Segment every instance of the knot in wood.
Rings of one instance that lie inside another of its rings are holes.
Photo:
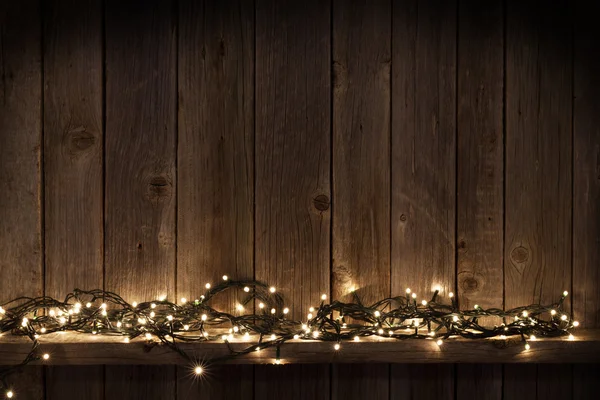
[[[528,260],[529,256],[529,250],[524,247],[520,246],[515,248],[511,251],[511,260],[516,263],[520,264],[524,263]]]
[[[313,199],[313,203],[315,208],[320,211],[325,211],[329,209],[330,203],[328,196],[324,195],[318,195]]]
[[[77,156],[88,151],[95,145],[96,141],[95,135],[90,132],[88,132],[84,126],[81,126],[76,128],[68,130],[63,137],[63,144],[70,156]]]
[[[147,190],[147,196],[149,200],[153,203],[163,203],[167,201],[171,196],[172,192],[172,185],[170,181],[164,176],[159,175],[151,177],[148,181]]]

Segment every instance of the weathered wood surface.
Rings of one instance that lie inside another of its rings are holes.
[[[373,364],[368,366],[340,366],[333,371],[343,368],[351,369],[378,370],[377,363],[576,363],[600,362],[600,329],[586,330],[574,330],[575,340],[570,341],[567,337],[549,338],[531,342],[531,350],[526,350],[519,337],[510,337],[506,339],[474,339],[449,338],[439,347],[434,340],[397,340],[386,338],[361,338],[360,342],[343,342],[340,351],[334,350],[332,342],[305,340],[291,340],[281,347],[281,363],[333,363],[337,364],[362,363]],[[51,355],[51,363],[55,365],[144,364],[175,364],[186,365],[186,360],[168,348],[141,338],[125,343],[121,337],[94,336],[76,333],[57,333],[41,336],[40,341],[42,349],[47,349]],[[9,365],[20,362],[31,348],[31,343],[27,338],[5,335],[0,338],[0,357]],[[226,343],[220,342],[184,343],[178,344],[182,349],[203,359],[229,354]],[[273,364],[275,360],[275,348],[267,348],[227,362],[234,364]],[[239,338],[231,341],[233,349],[242,349],[258,341],[258,336],[252,336],[248,339]],[[377,372],[377,376],[382,379],[381,373]]]
[[[44,18],[44,161],[45,181],[44,191],[45,217],[45,293],[50,296],[62,297],[74,288],[90,288],[103,287],[103,129],[103,46],[102,3],[96,0],[80,1],[45,1]],[[46,370],[46,395],[48,399],[63,398],[68,393],[69,398],[95,400],[103,396],[103,367],[76,368],[58,367]]]
[[[43,295],[43,234],[42,98],[42,79],[40,1],[25,0],[17,2],[1,2],[0,7],[0,240],[0,304],[19,296]],[[21,387],[23,398],[42,399],[44,395],[43,371],[41,367],[29,367],[16,375],[12,381],[15,387]]]
[[[106,62],[105,239],[105,288],[118,292],[129,301],[164,296],[175,299],[176,261],[176,137],[177,73],[176,10],[172,1],[152,0],[122,1],[106,1]],[[109,398],[136,398],[167,399],[175,397],[176,370],[172,367],[106,367],[105,396]]]

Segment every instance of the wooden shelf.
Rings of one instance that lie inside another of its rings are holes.
[[[579,330],[575,332],[575,340],[569,340],[565,337],[539,340],[531,343],[531,349],[525,350],[520,338],[470,340],[459,338],[449,338],[440,347],[432,340],[398,340],[379,338],[362,338],[360,342],[343,342],[340,351],[335,351],[331,342],[292,340],[281,347],[281,363],[512,363],[579,363],[600,362],[600,330]],[[75,333],[53,333],[40,338],[40,351],[51,353],[51,365],[151,364],[185,364],[185,360],[163,345],[150,345],[147,340],[140,338],[127,343],[118,337],[93,336]],[[26,338],[4,334],[0,339],[0,365],[12,365],[20,363],[31,349],[31,342]],[[228,347],[222,342],[182,343],[181,347],[201,360],[228,354]],[[275,348],[269,348],[228,361],[234,364],[260,364],[273,363],[275,358]],[[248,341],[238,340],[231,342],[234,348],[241,349],[253,342],[251,337]]]

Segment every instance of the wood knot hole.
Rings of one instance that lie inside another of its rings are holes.
[[[325,195],[318,195],[313,199],[313,203],[315,208],[320,211],[325,211],[329,209],[330,203],[329,197]]]
[[[520,246],[515,248],[511,251],[511,258],[513,262],[521,264],[526,262],[528,260],[529,256],[529,250],[524,247]]]
[[[153,202],[160,203],[166,201],[171,195],[171,184],[166,177],[158,175],[151,178],[148,182],[148,196],[149,200]]]
[[[403,223],[404,222],[407,220],[407,216],[405,214],[401,214],[400,219]]]

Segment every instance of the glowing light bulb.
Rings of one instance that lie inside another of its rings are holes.
[[[423,306],[425,306],[429,303],[425,300],[421,300],[423,301],[421,302]]]
[[[13,398],[14,394],[14,392],[9,390],[9,391],[6,392],[6,397],[9,398]]]
[[[250,335],[249,332],[245,332],[244,334],[244,338],[247,339],[248,339]]]
[[[259,303],[259,308],[262,309],[265,307],[264,303],[260,302],[262,303]]]
[[[355,292],[356,291],[356,287],[352,286],[350,289],[350,292]]]
[[[42,332],[40,333],[46,333],[46,331],[47,331],[45,327],[42,327],[40,331]]]
[[[102,309],[106,309],[107,307],[106,303],[102,303],[101,306]]]
[[[296,340],[300,339],[299,338],[299,336],[297,333],[296,336],[295,334],[293,338]]]
[[[288,314],[289,312],[289,308],[285,307],[287,308],[284,308],[283,312],[284,314]]]
[[[255,350],[256,352],[257,350],[257,352],[261,350],[260,346],[259,348],[258,346]]]
[[[436,342],[437,345],[440,346],[443,344],[443,340],[442,339],[438,339]]]
[[[336,343],[334,346],[334,350],[338,351],[338,349],[339,351],[341,347],[339,343]]]
[[[573,334],[569,334],[568,339],[568,340],[573,341],[575,338]]]
[[[431,332],[429,332],[428,335],[432,337],[434,337],[436,333],[433,331]]]
[[[6,312],[1,306],[0,309],[0,314],[5,314]]]
[[[160,296],[159,296],[158,300],[162,302],[166,300],[167,296],[166,295],[162,295]]]
[[[314,332],[313,330],[313,337],[316,338],[319,336],[319,331],[315,330]]]
[[[573,324],[574,327],[578,327],[579,326],[579,322],[578,321],[574,321]]]
[[[271,309],[271,314],[275,314],[276,313],[276,309],[274,308]]]
[[[321,296],[321,300],[323,300],[323,301],[327,299],[327,295],[326,294],[322,294]]]
[[[61,317],[59,320],[59,321],[61,324],[65,324],[66,323],[66,319],[65,317]]]
[[[568,291],[565,290],[563,293],[563,296],[566,297],[568,296]]]
[[[181,305],[182,304],[186,304],[187,303],[187,299],[184,297],[183,296],[180,300]]]
[[[309,309],[309,313],[310,311],[311,313],[315,311],[314,307],[310,307]]]
[[[411,293],[411,289],[409,288],[407,288],[406,291],[407,294],[410,294]]]
[[[307,317],[309,320],[313,318],[313,314],[312,313],[308,313],[307,316]]]
[[[375,317],[380,317],[380,315],[381,315],[379,311],[375,311],[374,313]]]
[[[207,316],[206,314],[202,314],[201,319],[202,321],[206,321],[207,320]]]
[[[228,276],[227,275],[223,275],[222,277],[223,281],[227,281],[228,280]]]
[[[189,324],[188,326],[187,324],[183,326],[183,329],[186,331],[188,331],[190,327],[189,328]]]
[[[116,325],[118,328],[122,327],[122,322],[120,321],[118,321]]]
[[[46,354],[43,354],[42,358],[45,360],[49,360],[50,356],[48,353],[44,353]]]
[[[54,310],[50,310],[49,312],[49,316],[54,317],[56,314]]]
[[[281,360],[278,358],[275,360],[275,364],[279,365],[280,363],[281,365]]]
[[[203,372],[203,368],[199,366],[196,366],[194,369],[194,373],[197,375],[201,375]]]
[[[556,310],[552,309],[550,313],[551,313],[552,316],[556,315],[557,311],[556,313]]]
[[[146,324],[146,319],[144,318],[138,318],[138,323],[142,325]]]
[[[459,318],[458,316],[453,316],[453,321],[456,322],[460,319]]]
[[[91,308],[92,304],[89,302],[86,303],[86,308]]]
[[[229,341],[233,340],[233,336],[231,333],[230,336],[229,334],[227,338],[228,340]]]
[[[146,339],[150,340],[151,338],[152,340],[152,335],[150,333],[146,333],[145,335]]]
[[[530,337],[530,341],[536,341],[537,339],[538,338],[534,335],[531,335]]]
[[[138,303],[134,301],[132,304],[132,307],[136,308],[138,305]],[[91,305],[87,307],[89,307],[92,305],[89,303],[87,303]]]
[[[211,284],[210,283],[206,283],[205,286],[206,289],[210,289],[211,288]]]
[[[243,290],[244,290],[244,292],[248,293],[250,290],[250,288],[246,286]]]
[[[566,321],[568,319],[567,315],[563,314],[562,316],[561,314],[561,320]]]
[[[129,343],[130,342],[130,338],[129,337],[125,337],[124,340],[125,343]]]
[[[236,309],[239,313],[240,312],[244,311],[244,306],[242,304],[238,304],[236,305]]]
[[[450,297],[448,298],[453,298],[454,297],[454,293],[453,292],[449,292],[448,296]]]
[[[305,330],[307,329],[307,325],[306,324],[302,324],[302,329]]]
[[[528,344],[529,343],[525,344],[525,350],[529,350],[530,349],[530,345]]]
[[[102,310],[101,315],[103,316],[107,316],[107,311],[106,310]]]
[[[270,338],[272,340],[276,340],[276,335],[274,334],[272,334]]]
[[[416,293],[412,293],[412,298],[415,299],[416,299],[417,295]]]
[[[153,310],[150,314],[150,317],[153,318],[154,318],[156,314],[155,313]]]
[[[173,316],[172,315],[168,315],[167,318],[168,321],[173,321]]]
[[[271,293],[275,293],[276,292],[276,288],[273,286],[272,287],[271,286],[269,290]]]
[[[477,305],[476,303],[474,306],[474,309],[478,309],[479,307],[478,303]]]
[[[227,335],[222,335],[221,339],[224,341],[228,340],[227,339]]]
[[[380,335],[384,334],[384,330],[380,328],[378,331],[379,336]]]
[[[239,331],[239,327],[238,326],[234,326],[233,329],[233,331],[237,333]]]
[[[27,318],[23,318],[21,325],[24,327],[26,327],[29,321]]]
[[[355,342],[359,342],[360,340],[359,336],[354,336],[354,340]]]
[[[155,303],[151,303],[151,308],[154,309],[156,308],[156,304]]]
[[[436,285],[434,288],[434,291],[441,292],[442,290],[441,286],[440,285]]]
[[[527,311],[523,311],[522,315],[524,316],[522,317],[528,317],[528,315],[529,315]]]

